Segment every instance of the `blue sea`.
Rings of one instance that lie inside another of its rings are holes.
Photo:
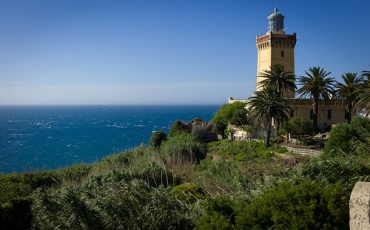
[[[173,122],[177,119],[188,121],[194,118],[199,118],[209,121],[220,106],[213,105],[201,106],[195,106],[0,106],[0,173],[19,172],[59,168],[82,162],[88,163],[99,160],[103,157],[122,150],[129,149],[141,144],[147,144],[153,131],[161,129],[167,132]]]

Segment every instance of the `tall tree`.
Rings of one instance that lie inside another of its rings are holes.
[[[359,88],[359,99],[355,105],[355,109],[358,110],[367,115],[370,113],[370,71],[364,71],[363,70],[362,75],[365,79],[366,78],[360,90]]]
[[[352,119],[352,115],[353,109],[356,103],[359,101],[361,92],[364,82],[364,78],[361,76],[357,76],[357,73],[352,73],[348,72],[350,73],[346,73],[341,76],[343,81],[343,83],[337,82],[336,86],[337,90],[337,94],[340,99],[342,100],[342,104],[345,106],[345,110],[347,119],[347,122],[350,123]]]
[[[335,80],[328,76],[332,73],[326,72],[323,68],[319,67],[310,67],[307,72],[305,70],[306,76],[300,76],[299,81],[301,88],[297,91],[300,95],[300,97],[308,97],[312,98],[313,102],[312,107],[313,105],[313,130],[316,131],[318,130],[318,111],[320,100],[322,99],[327,102],[335,96],[334,84]]]
[[[280,96],[286,96],[290,92],[294,92],[296,88],[295,81],[295,76],[293,73],[289,72],[285,72],[283,66],[278,64],[277,64],[270,66],[270,70],[265,70],[261,75],[264,79],[259,84],[263,87],[270,87],[275,90],[276,93]]]
[[[266,147],[270,146],[270,140],[272,124],[272,119],[279,120],[287,119],[290,109],[290,108],[286,100],[276,93],[274,89],[270,87],[265,87],[263,90],[255,92],[255,95],[250,98],[248,104],[250,107],[250,112],[251,116],[255,118],[257,121],[261,122],[265,125],[266,131],[265,143]]]
[[[273,89],[278,95],[278,96],[285,97],[294,97],[294,95],[296,88],[295,80],[295,76],[293,73],[284,71],[284,66],[279,64],[276,64],[271,66],[269,70],[265,70],[261,75],[264,79],[259,83],[263,88],[265,87],[269,87]],[[280,128],[281,120],[276,120],[277,124],[276,123],[278,131]]]

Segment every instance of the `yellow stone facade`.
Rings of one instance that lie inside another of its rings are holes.
[[[322,130],[327,130],[333,125],[341,123],[345,123],[347,122],[345,114],[345,110],[341,104],[340,100],[335,100],[328,103],[321,101],[319,105],[318,118],[318,128]],[[312,114],[314,109],[312,103],[313,105],[313,99],[301,99],[295,98],[297,99],[288,99],[288,102],[292,110],[291,111],[290,117],[300,117],[305,119],[312,120]]]
[[[256,90],[259,91],[262,87],[260,82],[265,78],[261,76],[265,70],[270,70],[271,66],[276,65],[282,65],[285,72],[290,72],[295,75],[294,63],[294,50],[296,43],[296,34],[286,34],[284,30],[284,16],[275,8],[273,13],[267,17],[268,21],[268,32],[264,35],[260,35],[256,37],[257,55],[257,69]],[[295,91],[290,91],[292,92],[287,92],[284,96],[288,98],[295,98]]]
[[[257,36],[256,40],[256,44],[258,53],[257,60],[257,78],[256,91],[261,90],[261,86],[260,82],[264,79],[261,75],[264,71],[269,70],[272,65],[279,64],[283,66],[285,72],[295,73],[294,64],[294,50],[296,42],[296,34],[290,35],[286,34],[283,32],[276,32],[270,31],[265,35]],[[292,91],[285,96],[289,98],[294,98],[296,92]]]

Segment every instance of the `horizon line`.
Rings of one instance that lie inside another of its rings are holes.
[[[29,106],[73,106],[217,106],[225,104],[227,104],[228,103],[223,103],[215,104],[217,103],[212,104],[210,103],[198,104],[200,103],[194,104],[188,103],[174,104],[168,103],[170,104],[0,104],[0,107],[8,107],[6,106],[13,107],[20,106],[24,107]]]

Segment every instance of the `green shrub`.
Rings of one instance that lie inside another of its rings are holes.
[[[214,123],[217,130],[219,134],[223,134],[223,133],[227,126],[231,121],[235,113],[239,110],[244,109],[245,105],[245,103],[239,102],[234,102],[236,103],[229,104],[225,104],[221,106],[221,107],[216,113],[212,119],[212,121],[210,122]]]
[[[242,153],[238,153],[235,157],[236,161],[245,161],[246,159],[246,155]]]
[[[292,117],[288,122],[284,123],[282,129],[284,133],[290,133],[294,135],[311,135],[313,132],[313,126],[312,121],[304,118],[298,117]]]
[[[233,206],[233,202],[228,199],[221,197],[216,198],[208,200],[205,205],[205,209],[199,220],[199,225],[196,227],[199,229],[234,229],[235,223],[235,218],[236,214]]]
[[[172,125],[169,131],[169,137],[172,137],[185,132],[185,133],[189,133],[190,131],[185,123],[179,120],[176,120]]]
[[[162,142],[167,140],[167,135],[161,130],[160,130],[158,131],[153,132],[153,133],[150,139],[150,144],[152,147],[159,148]]]
[[[324,156],[311,159],[310,161],[302,165],[298,170],[299,174],[303,176],[311,178],[311,179],[328,183],[334,183],[341,182],[351,188],[354,182],[358,180],[359,177],[370,177],[370,172],[369,157],[365,158],[360,157],[356,156],[325,156]]]
[[[174,195],[179,199],[186,202],[190,202],[192,203],[198,201],[196,200],[204,199],[206,195],[203,189],[197,185],[195,184],[181,184],[174,187],[173,190]]]
[[[31,215],[30,208],[31,202],[30,195],[36,188],[43,187],[60,186],[65,180],[79,182],[86,177],[92,167],[81,163],[80,165],[76,165],[66,168],[41,172],[24,173],[16,174],[10,174],[0,175],[0,229],[28,229],[31,224]]]
[[[280,153],[284,153],[288,152],[287,148],[285,147],[279,146],[275,148],[273,148],[274,153],[275,152]]]
[[[174,185],[178,184],[180,180],[170,169],[168,169],[162,159],[160,154],[152,148],[139,147],[132,150],[119,154],[114,155],[104,159],[103,161],[96,165],[96,171],[92,175],[104,175],[114,183],[118,183],[122,181],[129,182],[135,179],[139,179],[144,181],[154,187]],[[103,171],[98,169],[103,168]]]
[[[61,184],[63,180],[72,180],[77,182],[86,177],[92,167],[81,163],[80,165],[75,165],[65,168],[60,169],[41,172],[24,173],[14,174],[8,174],[0,175],[0,204],[2,204],[18,198],[26,197],[34,190],[39,187],[49,187],[59,185]]]
[[[227,129],[227,124],[225,124],[219,121],[212,121],[211,124],[212,124],[213,132],[217,134],[217,135],[221,135],[222,138],[224,138],[226,127]]]
[[[308,181],[304,181],[299,184],[294,184],[287,182],[283,182],[271,190],[266,192],[260,197],[252,201],[243,211],[239,213],[236,219],[238,229],[348,229],[349,218],[348,196],[340,184],[324,185],[324,184]]]
[[[191,134],[199,141],[203,143],[208,143],[217,140],[217,134],[214,129],[213,124],[208,124],[206,125],[195,125],[192,127]]]
[[[330,133],[330,136],[328,140],[325,145],[324,149],[326,153],[329,153],[333,151],[338,152],[338,150],[343,153],[350,153],[352,152],[351,141],[355,139],[356,138],[356,134],[355,130],[353,130],[351,126],[347,124],[340,124],[332,129]]]
[[[123,171],[117,172],[119,171],[113,171],[106,175],[112,178],[105,178],[113,181],[111,182],[118,183],[123,181],[125,182],[129,182],[133,180],[140,180],[144,181],[153,187],[168,186],[173,186],[180,183],[180,179],[170,170],[153,163],[148,162],[148,164],[140,168],[138,167]]]
[[[190,134],[184,133],[182,133],[172,137],[164,143],[161,147],[160,151],[161,153],[171,157],[172,159],[177,160],[198,161],[204,158],[206,154],[206,151],[205,146],[200,143],[195,137]]]
[[[208,152],[216,155],[225,156],[230,156],[234,157],[238,156],[238,160],[254,160],[261,157],[264,158],[272,156],[271,151],[268,151],[262,142],[258,142],[254,141],[250,142],[244,141],[233,141],[223,140],[221,141],[213,142],[208,145]]]
[[[241,126],[245,126],[249,124],[249,119],[247,115],[247,110],[244,108],[240,109],[239,109],[234,112],[230,120],[230,123],[234,125]]]
[[[277,137],[272,137],[270,141],[272,145],[273,144],[279,144],[283,142],[284,142],[284,137],[282,136],[275,136]]]
[[[96,183],[91,184],[90,182],[77,187],[64,187],[52,193],[49,193],[40,189],[36,190],[33,194],[34,201],[32,207],[34,215],[33,227],[36,229],[133,229],[172,229],[181,228],[186,229],[193,228],[193,224],[188,217],[189,211],[186,206],[171,193],[171,188],[163,188],[165,187],[154,188],[142,181],[138,180],[134,180],[127,183],[112,183],[102,178],[100,184]]]
[[[351,154],[355,153],[355,148],[354,144],[358,144],[358,142],[366,142],[369,137],[370,129],[370,119],[366,118],[355,117],[350,124],[341,124],[335,127],[331,130],[329,138],[325,145],[325,149],[324,150],[326,154],[334,152],[337,154]]]
[[[29,198],[21,198],[17,199],[13,199],[12,201],[5,204],[0,205],[0,229],[30,229],[31,227],[31,199]]]
[[[217,195],[225,195],[240,194],[246,191],[246,186],[248,178],[245,178],[239,168],[235,161],[228,161],[220,160],[214,161],[206,160],[202,160],[199,165],[196,166],[196,169],[189,178],[190,182],[197,184],[203,188],[208,194]]]

